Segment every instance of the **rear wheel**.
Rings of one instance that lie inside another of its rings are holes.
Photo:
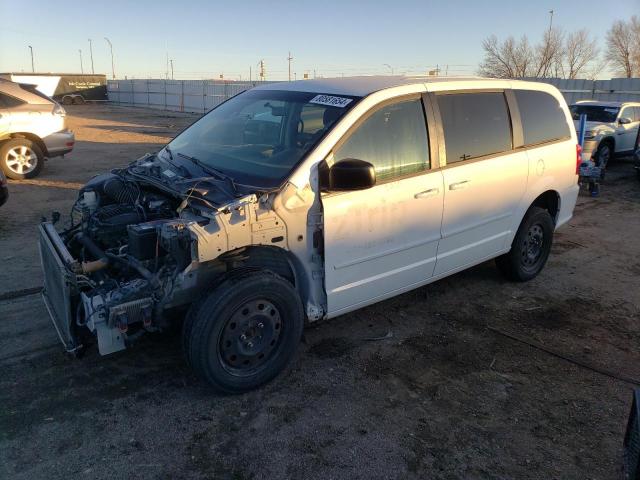
[[[71,105],[73,102],[73,98],[70,96],[64,96],[62,99],[62,104],[65,105]]]
[[[285,368],[294,356],[302,334],[304,322],[302,303],[293,285],[283,278],[268,271],[250,271],[225,280],[202,301],[195,304],[185,324],[183,332],[183,345],[188,362],[197,374],[218,390],[227,393],[239,393],[256,388],[272,379]]]
[[[515,281],[527,281],[537,276],[545,265],[551,249],[554,226],[553,220],[547,210],[537,207],[531,207],[525,216],[516,234],[509,252],[497,258],[496,263],[501,272],[508,278]]]
[[[85,101],[83,97],[79,95],[74,97],[73,98],[73,104],[77,105],[81,105],[85,103]]]
[[[36,177],[41,171],[44,165],[44,154],[38,145],[30,139],[24,138],[15,138],[3,143],[0,147],[0,166],[7,177],[13,179],[21,180]]]

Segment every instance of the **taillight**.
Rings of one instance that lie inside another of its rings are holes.
[[[60,104],[56,103],[54,105],[53,112],[52,110],[53,115],[62,116],[62,117],[66,116],[66,112],[65,110]]]
[[[582,163],[582,148],[580,144],[576,144],[576,167],[575,174],[579,176],[580,171],[580,167]]]

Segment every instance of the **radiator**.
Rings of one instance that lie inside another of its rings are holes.
[[[39,227],[39,249],[44,278],[43,300],[59,337],[68,352],[74,352],[78,347],[72,331],[72,324],[74,316],[72,310],[71,296],[77,292],[75,275],[70,271],[65,263],[73,260],[61,239],[50,222],[44,222]]]

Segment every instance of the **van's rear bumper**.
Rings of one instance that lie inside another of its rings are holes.
[[[565,189],[562,193],[560,200],[560,210],[556,222],[556,229],[569,221],[572,217],[579,193],[580,187],[577,183]]]

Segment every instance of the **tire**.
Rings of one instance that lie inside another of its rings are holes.
[[[63,105],[71,105],[73,102],[73,98],[70,96],[64,96],[61,101]]]
[[[595,157],[596,163],[601,169],[600,180],[604,180],[607,166],[612,159],[614,154],[611,144],[607,141],[600,144],[596,153]]]
[[[301,338],[304,325],[303,307],[299,295],[291,283],[270,271],[244,271],[225,279],[207,296],[193,305],[183,327],[183,346],[188,363],[198,376],[206,381],[218,391],[225,393],[242,393],[256,388],[270,381],[282,371],[293,358]]]
[[[509,252],[497,258],[496,263],[500,271],[510,280],[522,282],[535,278],[540,272],[546,263],[551,249],[554,229],[554,222],[548,211],[538,207],[531,207],[527,212],[516,234]]]
[[[0,167],[8,178],[19,180],[33,178],[40,174],[44,166],[44,155],[40,147],[34,142],[27,138],[14,138],[0,145]]]
[[[76,96],[74,97],[73,98],[73,102],[71,102],[75,105],[83,105],[85,102],[84,98],[81,96]]]

